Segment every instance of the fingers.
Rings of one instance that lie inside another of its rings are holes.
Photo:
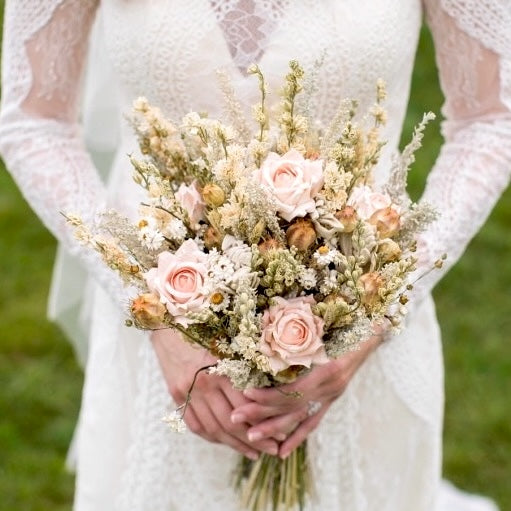
[[[304,442],[307,437],[319,424],[330,404],[324,404],[321,410],[317,413],[307,418],[302,422],[299,425],[286,441],[281,444],[279,451],[279,457],[285,459],[295,449]]]
[[[299,409],[309,400],[316,400],[325,401],[330,400],[341,395],[349,382],[353,373],[351,359],[348,355],[346,360],[342,359],[334,360],[326,364],[314,367],[310,372],[290,384],[274,388],[251,388],[244,391],[244,396],[265,408],[247,408],[241,411],[248,413],[251,418],[262,420],[270,414],[275,415]],[[273,414],[269,409],[274,408]],[[236,410],[237,414],[242,410]]]
[[[258,459],[259,453],[255,447],[244,442],[226,430],[224,426],[218,420],[204,401],[200,400],[196,400],[196,402],[190,404],[185,413],[184,419],[187,425],[192,432],[211,442],[227,445],[251,459]],[[216,407],[223,409],[223,405],[214,399]]]
[[[284,440],[294,431],[301,422],[307,419],[307,407],[302,407],[302,408],[294,412],[270,418],[250,428],[247,433],[248,438],[251,442],[265,438],[274,438]]]
[[[269,437],[264,437],[262,441],[255,439],[252,440],[247,438],[247,434],[248,426],[253,424],[248,419],[243,412],[237,416],[232,409],[242,409],[246,406],[254,403],[244,396],[242,392],[233,388],[231,383],[225,378],[222,378],[221,387],[225,397],[232,407],[230,415],[224,417],[237,427],[238,424],[242,428],[240,432],[243,441],[249,441],[258,451],[265,452],[269,454],[276,455],[278,451],[278,442],[282,441],[288,436],[280,434],[272,439]]]
[[[198,424],[195,433],[210,441],[222,443],[232,447],[248,457],[253,459],[257,458],[259,452],[265,452],[272,455],[277,455],[279,446],[276,441],[268,438],[253,443],[249,442],[247,435],[248,428],[247,424],[233,424],[230,418],[232,407],[229,401],[225,396],[220,388],[216,387],[198,395],[193,396],[189,408],[191,407],[197,419]]]
[[[244,396],[264,406],[286,409],[291,408],[298,403],[301,399],[300,395],[295,393],[302,393],[300,382],[297,381],[292,384],[282,386],[274,388],[250,388],[243,391]]]
[[[230,417],[232,422],[236,424],[241,423],[247,423],[251,425],[255,425],[268,418],[281,415],[287,412],[287,408],[274,406],[265,406],[255,402],[248,402],[248,403],[234,409]]]

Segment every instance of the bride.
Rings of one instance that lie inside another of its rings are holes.
[[[193,432],[178,437],[168,432],[160,420],[172,397],[179,404],[196,368],[203,365],[208,355],[187,346],[168,330],[149,337],[123,326],[123,290],[115,277],[98,262],[97,256],[76,244],[59,211],[75,211],[90,220],[107,205],[132,213],[128,205],[136,203],[136,187],[131,181],[127,156],[137,145],[124,120],[115,117],[115,105],[126,113],[133,98],[143,94],[175,120],[192,108],[221,116],[214,72],[226,69],[243,104],[255,104],[258,91],[244,71],[251,62],[258,62],[274,91],[291,57],[309,69],[323,55],[314,107],[316,116],[327,123],[342,98],[358,98],[361,112],[372,102],[374,84],[379,76],[387,80],[389,121],[384,137],[388,141],[378,172],[378,182],[384,182],[392,153],[396,151],[407,104],[412,69],[423,13],[432,29],[442,86],[446,97],[444,131],[446,142],[428,180],[424,198],[444,213],[419,242],[420,265],[426,269],[444,251],[453,264],[485,220],[508,181],[511,168],[511,14],[507,0],[131,0],[9,0],[5,15],[3,95],[0,131],[2,154],[29,203],[66,249],[88,271],[85,283],[64,264],[60,276],[66,313],[80,297],[82,319],[89,328],[85,386],[76,439],[77,461],[76,510],[166,511],[175,510],[237,510],[237,501],[229,482],[238,451],[255,458],[261,451],[285,456],[308,436],[319,497],[309,509],[357,511],[488,511],[496,508],[486,500],[463,495],[441,483],[443,372],[439,332],[430,291],[443,272],[434,272],[415,288],[407,326],[400,335],[384,342],[376,335],[360,350],[314,370],[294,386],[305,391],[303,400],[284,401],[270,388],[239,394],[222,377],[201,377],[186,421]],[[100,117],[100,146],[119,132],[117,151],[105,185],[85,148],[78,113],[89,35],[95,16],[97,24],[91,42],[94,47],[103,36],[102,52],[93,53],[95,59],[108,62],[114,70],[112,80],[99,75],[99,98],[107,115]],[[79,324],[75,321],[73,334],[79,338]]]

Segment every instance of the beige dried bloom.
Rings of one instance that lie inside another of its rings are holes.
[[[313,246],[316,241],[317,235],[312,222],[310,219],[298,219],[289,226],[286,232],[286,236],[289,246],[294,246],[300,251],[306,251]]]
[[[358,282],[361,287],[361,300],[363,304],[370,307],[376,305],[379,300],[379,293],[384,283],[383,279],[380,274],[376,272],[364,273],[359,279]]]
[[[381,105],[377,104],[373,106],[373,107],[370,111],[371,114],[374,118],[377,125],[385,125],[387,121],[387,112]]]
[[[154,329],[159,327],[163,324],[166,312],[166,308],[155,294],[151,293],[145,293],[135,298],[131,304],[131,313],[138,327],[149,329]]]
[[[358,220],[358,216],[355,209],[351,206],[345,206],[343,209],[335,213],[335,218],[342,224],[343,228],[343,232],[348,233],[353,232],[357,224]]]
[[[224,238],[223,234],[213,226],[209,226],[206,230],[203,237],[204,244],[206,248],[211,249],[215,247],[220,247]]]
[[[398,260],[401,257],[402,251],[398,243],[390,239],[385,239],[378,244],[378,253],[383,263],[385,263]]]
[[[212,183],[207,183],[202,189],[202,196],[205,202],[208,206],[217,207],[221,206],[225,201],[225,192],[221,187],[216,184]]]
[[[267,238],[259,243],[258,246],[259,252],[263,255],[265,255],[273,251],[275,251],[284,248],[283,244],[280,241],[270,237],[271,238]]]
[[[386,88],[386,84],[384,80],[380,78],[379,78],[376,85],[377,89],[377,102],[381,102],[385,100],[387,96]]]
[[[400,216],[396,209],[391,206],[378,210],[371,215],[369,222],[376,227],[377,230],[381,239],[386,238],[390,238],[397,234],[399,231],[401,223]]]

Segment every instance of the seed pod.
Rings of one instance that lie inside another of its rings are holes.
[[[358,220],[358,216],[355,209],[351,206],[345,206],[344,208],[336,212],[334,216],[343,226],[343,232],[348,233],[353,232],[357,224]]]
[[[221,206],[225,201],[225,193],[221,187],[213,183],[208,183],[203,187],[202,192],[202,196],[205,202],[208,206],[217,207]]]
[[[215,247],[220,247],[222,243],[224,237],[222,233],[218,230],[212,226],[209,226],[205,232],[203,238],[204,244],[207,249],[211,249]]]
[[[384,263],[398,260],[402,252],[400,246],[394,241],[390,239],[384,239],[378,246],[378,254],[381,258]]]
[[[311,221],[307,219],[299,219],[289,226],[286,232],[286,236],[289,246],[294,246],[301,251],[306,251],[316,242],[317,234]]]
[[[261,254],[264,255],[268,254],[269,252],[283,248],[283,247],[282,243],[273,238],[268,238],[258,244],[258,248]]]
[[[359,283],[362,287],[362,304],[369,306],[375,306],[379,299],[379,291],[383,283],[383,279],[378,273],[374,272],[370,272],[362,275],[359,279]]]
[[[375,226],[381,239],[390,238],[399,232],[401,223],[399,214],[393,207],[389,206],[389,207],[378,210],[369,218],[369,222]]]
[[[146,293],[141,295],[140,295],[133,300],[131,306],[131,312],[137,325],[138,326],[149,329],[154,329],[160,327],[163,323],[166,312],[166,308],[155,294],[151,293]]]

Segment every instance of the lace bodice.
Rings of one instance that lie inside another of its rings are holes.
[[[89,32],[96,15],[105,40],[106,58],[114,68],[116,98],[125,112],[134,96],[143,94],[175,120],[192,108],[219,115],[220,96],[216,84],[216,70],[222,68],[231,76],[236,93],[246,106],[256,102],[257,87],[243,71],[251,61],[259,62],[273,91],[291,58],[298,58],[307,69],[321,58],[313,112],[327,123],[343,97],[358,98],[361,112],[373,101],[374,83],[379,76],[387,80],[389,120],[385,135],[388,141],[379,169],[378,181],[384,182],[392,153],[396,150],[406,109],[413,62],[423,11],[433,32],[442,87],[446,97],[443,128],[446,141],[427,182],[424,197],[442,212],[441,218],[419,239],[420,272],[446,251],[449,256],[447,267],[418,282],[412,299],[417,305],[456,260],[481,226],[509,180],[511,169],[511,12],[505,0],[225,0],[7,0],[5,19],[0,149],[9,168],[31,206],[62,244],[82,261],[88,271],[116,301],[124,302],[117,278],[99,262],[97,256],[76,243],[59,212],[74,210],[90,222],[109,202],[124,208],[135,195],[126,156],[136,145],[123,122],[117,159],[107,184],[101,180],[85,148],[79,114],[83,71]],[[332,452],[326,466],[336,463],[341,473],[323,470],[326,509],[338,509],[339,498],[348,509],[367,510],[367,487],[376,500],[388,490],[385,477],[371,470],[371,464],[353,447],[358,437],[373,442],[372,429],[357,428],[357,423],[387,398],[386,388],[377,386],[382,395],[372,392],[371,381],[389,381],[398,400],[385,401],[386,413],[411,414],[427,424],[439,415],[440,392],[420,383],[442,378],[439,364],[428,362],[428,342],[405,346],[401,341],[380,347],[381,366],[369,363],[364,379],[349,385],[363,397],[366,409],[349,395],[338,412],[330,414],[326,428],[344,442],[342,456]],[[139,374],[140,399],[129,457],[132,470],[126,473],[121,509],[169,509],[169,501],[191,499],[186,469],[194,470],[183,441],[171,448],[158,428],[158,419],[167,397],[149,352]],[[117,373],[100,369],[119,358],[129,345],[122,343],[110,349],[107,339],[121,335],[110,319],[116,314],[99,301],[100,319],[95,332],[108,354],[94,352],[88,363],[95,367],[84,399],[95,412],[99,407],[123,428],[119,401],[105,391],[106,385],[134,387],[127,365],[119,364]],[[181,480],[170,492],[162,475],[170,471],[167,461],[171,454],[180,460]],[[200,455],[206,466],[216,467],[216,450]],[[419,324],[410,333],[415,337],[436,334]],[[403,466],[392,441],[388,443],[398,473]],[[108,430],[108,449],[125,433]],[[102,486],[93,464],[89,469],[96,487]],[[101,444],[94,429],[89,449]],[[415,498],[416,509],[429,509],[426,496],[422,504]],[[217,494],[219,505],[232,506],[221,494]],[[413,445],[415,430],[409,427],[407,440]],[[369,426],[386,418],[370,416]],[[124,456],[124,444],[119,444],[119,456]],[[200,483],[191,492],[201,494]]]
[[[343,97],[359,98],[363,107],[372,100],[373,83],[379,76],[388,80],[390,121],[386,136],[389,142],[379,177],[383,180],[391,153],[397,146],[406,105],[421,12],[419,1],[402,0],[390,8],[387,1],[371,2],[371,16],[363,16],[369,6],[363,1],[328,2],[276,0],[270,1],[236,0],[221,2],[214,0],[156,2],[157,6],[143,1],[108,0],[101,3],[107,51],[121,83],[122,107],[126,110],[132,98],[142,93],[176,119],[192,108],[219,115],[220,100],[214,77],[220,67],[232,75],[235,89],[247,105],[254,103],[257,91],[244,72],[246,65],[255,60],[265,70],[272,90],[290,58],[298,56],[306,68],[322,57],[315,111],[318,117],[326,122]],[[4,90],[1,123],[1,149],[9,167],[28,200],[52,232],[117,296],[120,292],[114,276],[97,263],[97,256],[76,245],[64,224],[59,211],[79,211],[89,220],[103,205],[108,194],[84,149],[78,118],[81,77],[89,30],[99,3],[95,0],[47,0],[43,2],[20,1],[7,3],[4,49]],[[488,214],[508,180],[511,157],[510,139],[511,135],[511,14],[504,1],[446,0],[439,2],[423,2],[434,35],[442,86],[446,95],[444,132],[447,142],[429,178],[424,197],[442,210],[442,217],[421,241],[421,266],[426,267],[443,252],[449,253],[449,266],[454,263]],[[416,295],[423,296],[442,275],[438,271],[422,281]]]

